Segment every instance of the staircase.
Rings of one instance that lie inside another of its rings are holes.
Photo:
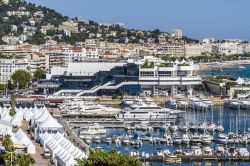
[[[86,94],[91,94],[95,93],[99,90],[103,89],[110,90],[114,90],[119,88],[125,85],[137,85],[139,84],[138,81],[120,82],[122,83],[115,85],[110,85],[114,82],[110,81],[106,83],[106,84],[98,86],[95,87],[90,89],[91,90],[84,90],[77,94],[75,95],[79,97],[80,96]]]

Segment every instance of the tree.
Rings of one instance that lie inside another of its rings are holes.
[[[16,112],[15,108],[11,108],[9,111],[9,114],[12,118],[16,113]]]
[[[118,151],[113,150],[109,152],[98,150],[92,150],[89,157],[90,158],[78,160],[76,166],[142,166],[142,164],[140,161],[133,157],[131,157],[127,155],[116,152]]]
[[[12,108],[15,108],[16,100],[16,94],[12,94],[10,99],[10,103]]]
[[[38,68],[35,72],[34,75],[34,79],[37,80],[45,78],[45,73],[43,69]]]
[[[0,90],[4,90],[5,85],[4,84],[0,84]]]
[[[8,152],[14,152],[15,148],[14,147],[12,139],[11,141],[11,137],[9,134],[5,135],[2,143],[2,145],[6,148],[4,149]]]
[[[30,80],[31,78],[30,72],[29,74],[27,71],[23,70],[18,70],[12,75],[12,79],[14,84],[15,85],[19,84],[19,88],[25,88],[25,87]]]
[[[29,154],[18,154],[15,159],[15,161],[16,165],[21,166],[27,166],[35,164],[35,161],[33,157]]]

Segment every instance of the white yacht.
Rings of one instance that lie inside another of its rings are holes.
[[[210,108],[215,105],[213,103],[211,100],[204,98],[202,100],[203,104],[204,102],[208,107],[209,108]]]
[[[183,111],[173,110],[166,108],[162,108],[156,105],[150,104],[152,105],[148,105],[144,103],[144,104],[141,105],[135,108],[126,108],[124,109],[116,115],[117,120],[118,119],[127,120],[165,120],[171,119],[173,120],[179,116],[183,113]]]
[[[106,130],[102,125],[101,127],[98,123],[94,123],[90,125],[89,125],[87,129],[82,129],[80,132],[79,138],[80,136],[80,138],[93,137],[99,135],[104,135],[102,136],[106,135]]]
[[[177,145],[180,145],[182,142],[182,140],[180,136],[176,133],[174,133],[173,136],[173,143]]]
[[[89,115],[100,114],[117,114],[122,109],[110,107],[94,103],[90,101],[76,100],[66,100],[64,103],[59,106],[61,111],[61,113],[66,114],[71,114],[69,115],[78,114],[85,114]]]
[[[216,127],[217,126],[213,123],[207,123],[206,130],[211,132],[215,131]]]
[[[226,144],[227,144],[228,140],[228,136],[224,134],[219,134],[217,138],[217,143]]]
[[[193,143],[201,143],[201,138],[199,134],[197,133],[195,133],[192,135],[191,136],[190,142]]]
[[[122,99],[122,105],[127,106],[129,106],[133,104],[133,100],[131,98],[125,97]]]
[[[206,133],[205,133],[201,135],[201,140],[202,144],[210,144],[212,142],[213,138],[212,136]]]
[[[177,107],[177,102],[175,100],[171,99],[167,100],[165,102],[165,107],[167,108],[176,109]]]
[[[177,108],[181,109],[185,109],[186,108],[187,110],[188,106],[188,103],[186,99],[177,99]]]
[[[226,107],[233,109],[239,109],[241,105],[241,102],[235,99],[228,99],[230,100],[226,100],[224,104]]]
[[[250,101],[248,100],[242,100],[241,102],[241,106],[239,106],[243,109],[250,109]]]
[[[189,98],[188,105],[191,109],[196,109],[197,107],[200,103],[200,99],[196,98]]]
[[[183,134],[182,137],[182,143],[185,144],[189,144],[190,143],[190,139],[188,135],[189,134]]]

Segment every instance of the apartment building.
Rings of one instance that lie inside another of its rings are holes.
[[[16,72],[14,71],[21,70],[26,70],[27,72],[29,64],[28,59],[0,59],[0,83],[4,84],[8,82],[7,81],[11,79],[12,74]]]

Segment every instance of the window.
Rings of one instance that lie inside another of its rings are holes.
[[[141,71],[140,74],[141,77],[154,77],[154,72],[152,71]]]
[[[177,71],[177,76],[187,76],[187,71]]]
[[[172,75],[171,71],[159,71],[158,74],[159,77],[170,77]]]

